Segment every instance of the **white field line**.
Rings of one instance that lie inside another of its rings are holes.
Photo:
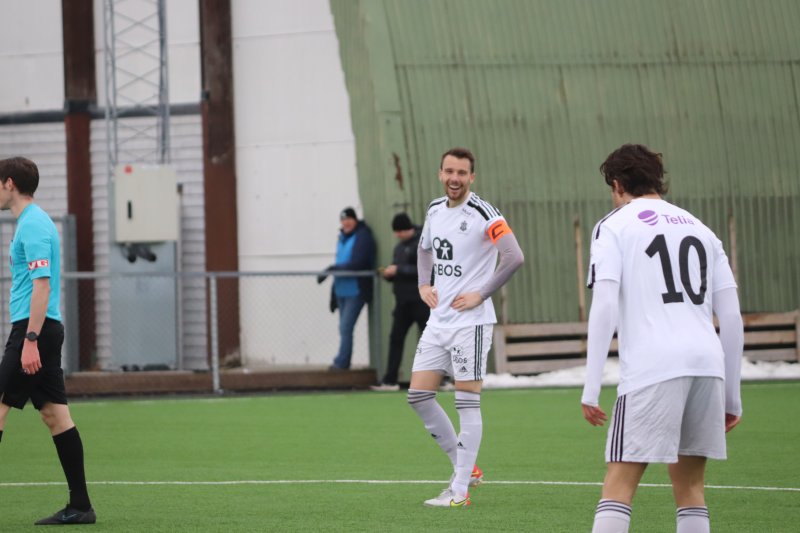
[[[240,480],[218,481],[88,481],[89,485],[151,486],[194,486],[259,485],[316,484],[367,484],[384,485],[407,484],[446,484],[446,480],[356,480],[344,479],[342,480]],[[483,484],[509,485],[545,485],[568,486],[602,486],[602,482],[544,481],[532,481],[521,480],[517,481],[484,481]],[[794,487],[735,486],[715,485],[706,485],[706,489],[727,490],[761,491],[784,492],[800,492],[800,488]],[[67,485],[63,482],[0,482],[0,488],[62,486]],[[671,488],[670,484],[656,484],[642,483],[639,487],[656,488]]]

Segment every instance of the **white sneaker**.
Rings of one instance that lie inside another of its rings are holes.
[[[443,491],[439,496],[435,498],[424,501],[425,506],[438,507],[466,507],[470,505],[471,501],[468,494],[463,496],[459,496],[453,493],[453,492],[449,487]]]
[[[379,385],[370,386],[371,391],[378,391],[395,392],[400,390],[399,384],[380,383]]]

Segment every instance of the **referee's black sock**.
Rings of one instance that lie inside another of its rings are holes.
[[[79,432],[75,426],[70,429],[52,437],[68,484],[70,496],[69,506],[82,511],[86,511],[91,507],[85,477],[83,447]]]
[[[3,430],[0,430],[0,441],[2,441],[2,438]]]

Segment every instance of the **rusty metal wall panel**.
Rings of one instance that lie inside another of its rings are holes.
[[[583,263],[588,260],[588,235],[594,222],[611,208],[608,191],[597,169],[607,154],[624,142],[642,142],[663,153],[672,189],[667,199],[688,208],[716,232],[730,251],[733,241],[744,309],[758,311],[796,309],[800,292],[800,257],[794,236],[800,234],[800,64],[800,3],[793,1],[721,0],[649,2],[634,0],[492,0],[332,0],[333,14],[369,5],[372,15],[383,14],[386,35],[359,41],[367,54],[375,47],[390,46],[382,57],[394,63],[393,81],[399,94],[403,144],[393,146],[405,174],[403,197],[414,217],[421,218],[430,199],[442,194],[436,176],[441,152],[457,144],[472,148],[477,156],[475,191],[496,205],[506,214],[526,254],[526,265],[509,285],[508,315],[512,322],[571,320],[578,318],[578,271],[573,224],[579,219],[583,241]],[[362,189],[392,191],[378,167],[389,154],[381,139],[382,121],[362,111],[354,119]],[[360,60],[344,64],[348,81],[370,82],[377,92],[385,90]],[[392,207],[377,192],[369,199],[388,211]],[[337,21],[339,36],[355,34],[354,29]],[[365,90],[353,102],[369,108]],[[349,22],[363,26],[367,20],[351,17]]]

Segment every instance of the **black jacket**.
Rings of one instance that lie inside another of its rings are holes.
[[[397,274],[389,281],[393,282],[393,290],[397,302],[407,302],[420,300],[418,288],[417,253],[418,245],[421,234],[421,228],[418,226],[414,226],[415,232],[413,236],[406,241],[400,242],[395,246],[393,254],[393,262],[397,267]]]

